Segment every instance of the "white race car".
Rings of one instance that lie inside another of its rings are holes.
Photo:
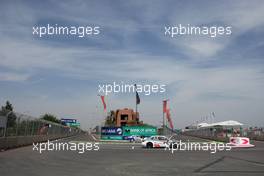
[[[169,143],[169,139],[165,136],[152,136],[148,138],[144,138],[143,143],[142,141],[142,146],[148,148],[163,148],[168,147]]]

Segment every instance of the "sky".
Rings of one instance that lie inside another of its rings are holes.
[[[264,2],[256,0],[213,1],[209,0],[193,1],[156,0],[102,1],[95,0],[59,1],[52,0],[42,1],[15,1],[0,0],[0,104],[3,105],[7,99],[14,105],[15,111],[38,117],[46,113],[56,114],[60,118],[75,118],[79,120],[82,128],[87,129],[101,123],[105,116],[102,105],[98,96],[98,85],[116,82],[121,82],[135,84],[166,84],[166,92],[162,94],[155,94],[149,95],[139,94],[142,102],[138,106],[140,117],[144,122],[159,126],[162,121],[162,100],[168,99],[173,123],[176,128],[182,128],[201,120],[211,112],[215,112],[214,122],[229,120],[235,120],[249,126],[264,126],[263,109],[264,95]],[[32,26],[48,24],[57,24],[65,26],[77,25],[82,26],[96,25],[100,27],[100,35],[82,38],[66,37],[46,37],[40,38],[32,35]],[[205,36],[182,36],[174,38],[170,38],[164,35],[164,26],[174,26],[180,24],[189,24],[194,26],[207,25],[223,25],[232,27],[232,35],[212,38]],[[111,94],[106,97],[108,110],[128,107],[135,108],[135,94],[131,93]]]

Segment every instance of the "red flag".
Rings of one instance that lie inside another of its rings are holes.
[[[106,105],[105,100],[105,96],[100,96],[104,107],[104,111],[106,111]]]
[[[173,126],[172,120],[170,115],[170,111],[171,110],[167,109],[166,114],[167,119],[169,123],[171,129],[175,128]]]
[[[167,111],[167,101],[169,100],[163,100],[163,113],[166,113]]]

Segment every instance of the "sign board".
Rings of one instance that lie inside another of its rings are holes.
[[[62,118],[61,121],[67,123],[76,123],[78,121],[75,119],[70,119]]]
[[[133,135],[142,136],[150,136],[157,135],[157,129],[156,127],[148,126],[124,126],[123,129],[123,136],[129,136]]]
[[[101,135],[111,135],[118,136],[122,136],[123,132],[122,128],[120,127],[102,127],[101,130]]]
[[[78,122],[74,123],[66,123],[67,126],[74,127],[80,127],[80,123]]]
[[[101,138],[103,140],[123,140],[123,137],[121,136],[113,135],[115,136],[109,135],[102,135]]]

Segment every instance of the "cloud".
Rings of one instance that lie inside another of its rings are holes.
[[[2,97],[14,100],[20,110],[26,109],[25,100],[32,106],[32,113],[37,115],[49,111],[65,116],[72,114],[76,115],[88,127],[91,120],[93,125],[100,123],[95,117],[99,116],[103,118],[103,114],[94,108],[100,106],[96,92],[99,83],[108,83],[114,81],[156,83],[167,84],[167,94],[149,97],[142,95],[142,103],[139,108],[142,118],[146,121],[158,125],[161,117],[161,100],[170,97],[172,113],[176,126],[181,127],[198,119],[209,111],[216,111],[220,120],[235,118],[239,120],[258,122],[263,112],[261,107],[263,84],[263,64],[252,62],[256,58],[262,61],[261,48],[264,42],[246,43],[257,38],[263,38],[263,31],[260,27],[264,25],[263,17],[264,5],[261,1],[248,2],[244,1],[219,3],[207,1],[196,3],[171,2],[156,1],[150,4],[142,1],[132,1],[125,3],[79,1],[77,2],[50,2],[41,3],[33,2],[29,4],[6,2],[0,7],[1,13],[5,18],[1,17],[0,42],[0,80],[27,83],[19,86],[11,86],[7,83],[1,82]],[[102,36],[96,39],[88,38],[84,40],[64,38],[37,39],[31,35],[32,25],[43,24],[48,22],[55,22],[67,25],[83,25],[96,24],[102,26]],[[171,39],[164,36],[164,25],[176,25],[180,23],[196,25],[207,24],[232,25],[232,36],[218,38],[202,37],[183,37]],[[111,95],[108,104],[112,109],[123,107],[134,106],[134,95]],[[254,112],[254,120],[246,118]],[[249,32],[253,30],[259,35],[254,36]],[[241,40],[246,34],[249,40]],[[85,119],[89,113],[89,120]]]
[[[27,74],[12,73],[4,72],[0,72],[0,81],[19,81],[17,82],[25,81],[29,79],[29,75]]]
[[[186,49],[190,52],[186,53],[194,58],[198,58],[203,57],[211,59],[213,59],[209,57],[213,56],[219,52],[224,48],[224,45],[214,41],[210,41],[210,39],[206,40],[194,40],[187,43],[184,43],[184,46],[190,49]],[[189,46],[186,46],[187,45]],[[189,53],[191,54],[188,54]]]
[[[247,1],[232,2],[227,2],[223,3],[219,2],[209,2],[205,1],[202,3],[200,3],[198,7],[193,7],[198,4],[192,4],[186,5],[182,4],[174,8],[178,9],[181,5],[185,8],[183,9],[174,10],[169,16],[169,20],[168,25],[189,24],[193,26],[207,25],[209,26],[213,25],[228,26],[232,26],[232,36],[227,36],[214,38],[206,37],[197,37],[193,36],[189,37],[180,37],[173,40],[169,40],[170,43],[176,47],[181,49],[181,51],[192,59],[198,61],[196,60],[205,61],[210,60],[216,56],[222,51],[228,47],[235,39],[245,33],[250,32],[250,30],[255,29],[264,25],[263,15],[264,5],[261,1],[255,1],[251,3]]]

